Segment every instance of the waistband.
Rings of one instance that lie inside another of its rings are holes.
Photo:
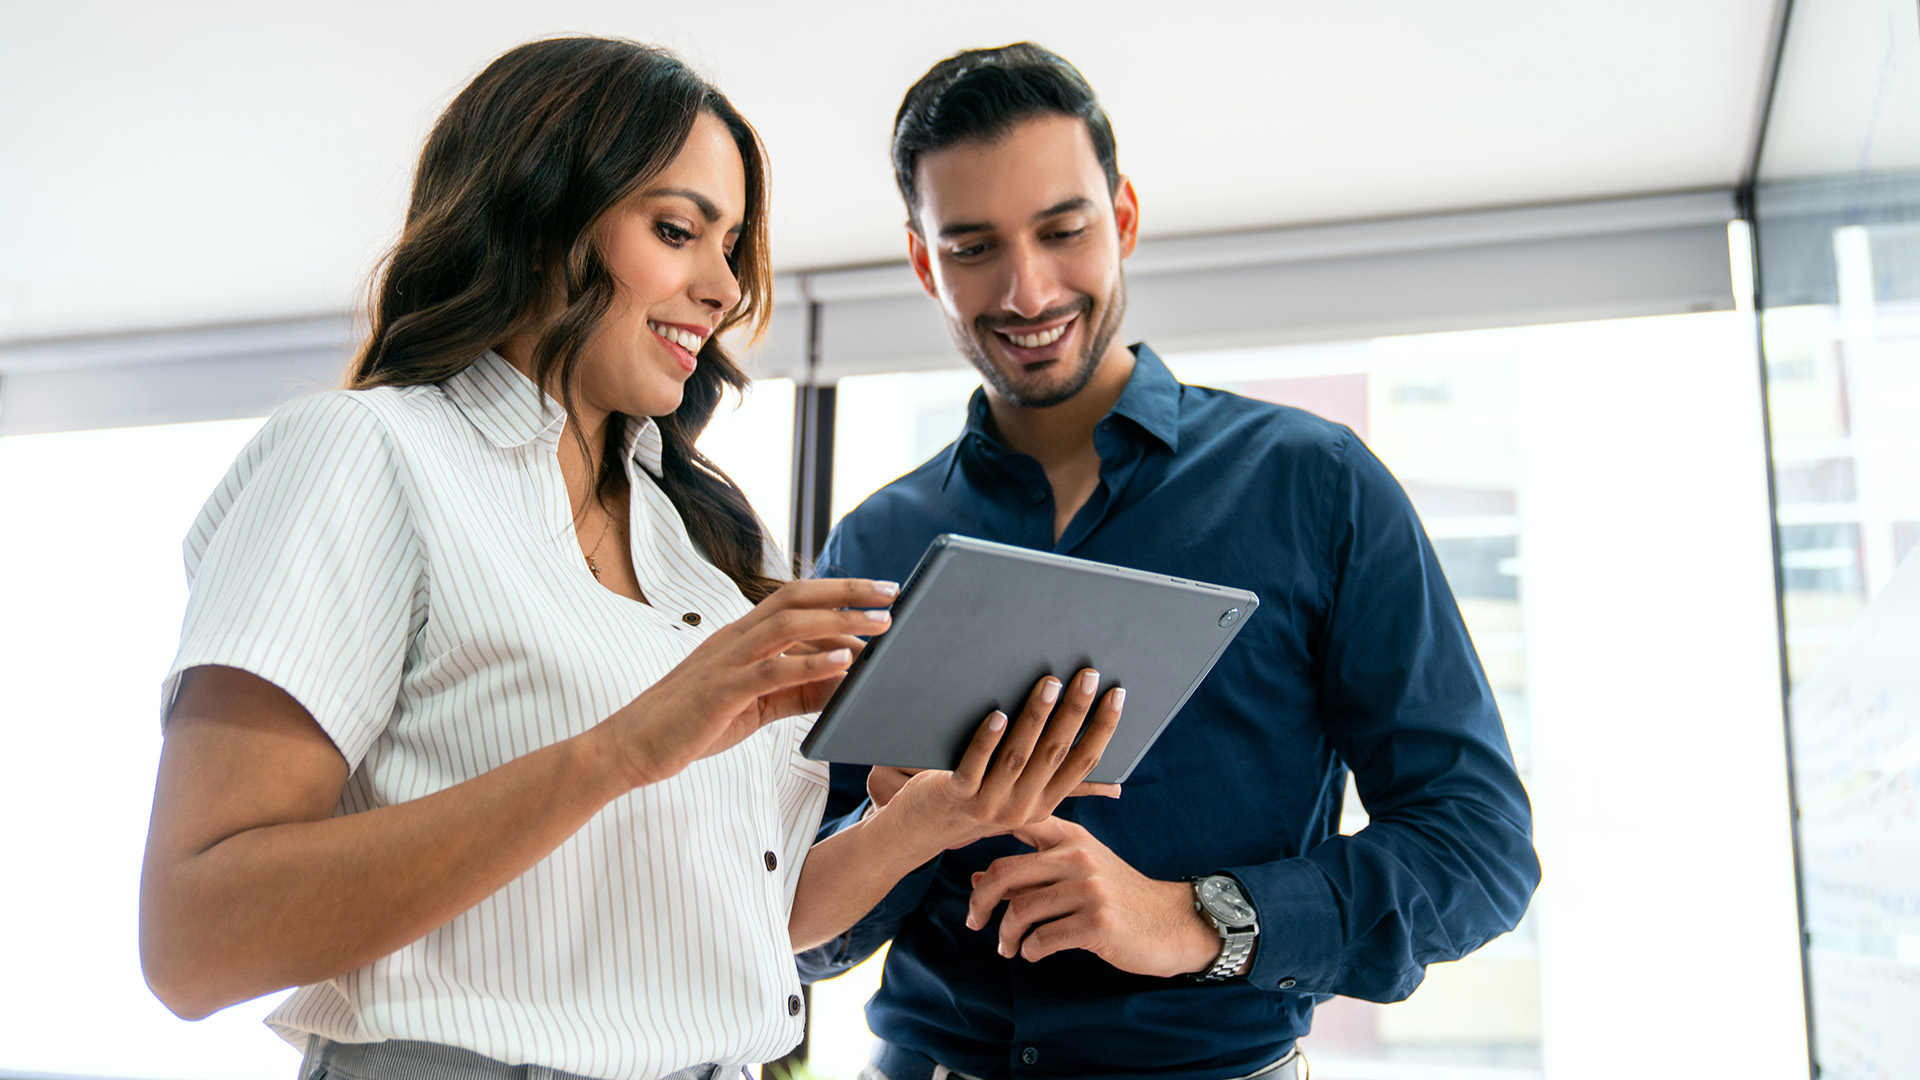
[[[336,1076],[349,1080],[591,1080],[595,1079],[540,1065],[511,1065],[466,1049],[424,1041],[394,1040],[372,1043],[338,1043],[316,1035],[310,1037],[299,1075],[300,1080],[319,1080]],[[732,1069],[707,1062],[680,1070],[660,1080],[734,1080]]]
[[[924,1054],[910,1048],[877,1040],[871,1054],[872,1066],[888,1080],[978,1080],[980,1079],[943,1066]],[[1255,1071],[1229,1080],[1310,1080],[1306,1058],[1294,1047],[1276,1061]]]

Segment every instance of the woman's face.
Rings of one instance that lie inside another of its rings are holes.
[[[731,134],[718,118],[702,112],[677,158],[647,185],[611,210],[599,226],[598,240],[602,256],[618,287],[614,303],[583,351],[575,402],[590,429],[614,410],[635,417],[667,415],[679,407],[685,383],[696,368],[698,351],[742,295],[728,260],[745,222],[745,166]]]

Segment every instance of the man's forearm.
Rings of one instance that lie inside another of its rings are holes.
[[[795,953],[823,945],[844,933],[883,900],[898,882],[939,853],[914,842],[887,814],[880,813],[867,816],[813,845],[803,866],[790,915],[790,936]]]

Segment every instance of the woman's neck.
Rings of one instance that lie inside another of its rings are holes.
[[[576,517],[580,515],[597,491],[602,467],[607,428],[611,413],[583,406],[576,402],[568,409],[566,425],[557,448],[562,473]],[[496,349],[500,356],[529,379],[539,383],[533,368],[533,342],[530,335],[523,334],[508,340]],[[542,385],[542,391],[557,401],[566,402],[557,386]]]

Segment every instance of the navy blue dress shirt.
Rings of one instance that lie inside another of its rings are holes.
[[[1169,881],[1224,871],[1240,881],[1259,914],[1258,946],[1248,975],[1213,983],[1130,974],[1076,949],[1035,962],[997,955],[997,921],[976,932],[964,927],[971,873],[1027,848],[1004,836],[946,853],[908,877],[847,936],[800,957],[804,977],[829,978],[893,941],[867,1020],[876,1035],[979,1078],[1160,1075],[1175,1080],[1240,1076],[1281,1056],[1308,1028],[1315,998],[1338,994],[1390,1003],[1413,992],[1428,963],[1456,959],[1517,924],[1539,879],[1528,805],[1491,692],[1429,541],[1400,485],[1349,429],[1298,410],[1179,382],[1144,344],[1126,389],[1095,431],[1101,482],[1055,543],[1053,494],[1040,464],[999,442],[982,392],[975,392],[962,436],[928,462],[870,497],[836,526],[819,561],[819,574],[905,580],[932,538],[950,532],[1253,590],[1261,605],[1127,782],[1119,799],[1070,799],[1059,809],[1144,875]],[[865,798],[865,767],[836,766],[823,836],[858,816]],[[1338,833],[1349,768],[1371,822],[1355,836]]]

